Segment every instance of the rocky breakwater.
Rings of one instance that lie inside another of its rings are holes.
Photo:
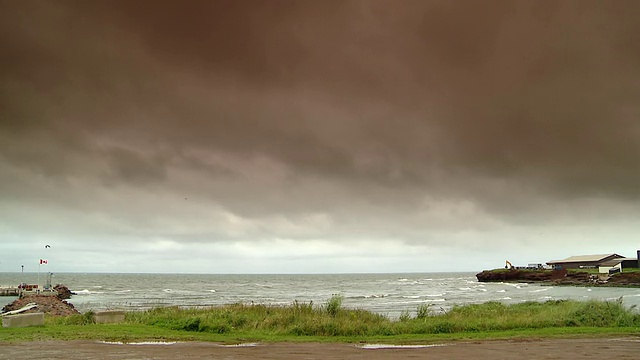
[[[640,287],[640,272],[626,272],[613,275],[608,279],[607,284],[609,286],[623,286],[636,287]]]
[[[509,282],[513,281],[524,282],[536,282],[551,281],[552,275],[553,275],[551,271],[540,270],[536,270],[500,269],[494,270],[485,270],[475,275],[479,282]]]
[[[584,271],[550,270],[507,269],[497,269],[493,270],[485,270],[475,275],[479,282],[521,282],[544,283],[555,285],[578,285],[601,286],[619,286],[640,287],[640,273],[636,272],[631,272],[619,273],[611,275],[605,274],[595,274]]]
[[[72,304],[65,301],[65,300],[70,298],[73,294],[65,285],[57,285],[53,288],[59,293],[55,296],[39,295],[32,295],[24,296],[5,306],[2,310],[2,312],[17,310],[28,305],[28,304],[35,303],[36,307],[26,311],[23,313],[33,313],[42,312],[50,315],[59,316],[67,316],[77,314],[79,313]]]

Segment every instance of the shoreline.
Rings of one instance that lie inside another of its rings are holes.
[[[541,270],[517,269],[502,269],[484,270],[476,275],[478,282],[521,282],[560,286],[579,286],[612,287],[640,288],[640,272],[633,272],[617,273],[612,275],[606,274],[596,274],[584,271],[569,270],[549,270],[545,269]]]

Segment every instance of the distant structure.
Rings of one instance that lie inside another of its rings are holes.
[[[599,268],[603,263],[618,259],[624,259],[625,257],[621,255],[613,253],[613,254],[584,255],[576,256],[572,256],[563,260],[555,260],[549,261],[546,263],[552,267],[552,268],[557,270],[564,269],[596,268]]]
[[[638,268],[638,259],[634,258],[617,258],[601,263],[599,266],[599,273],[610,273],[608,274],[619,272],[623,272],[623,269]]]

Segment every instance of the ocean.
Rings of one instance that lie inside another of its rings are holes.
[[[569,299],[583,300],[594,299],[614,301],[621,298],[625,306],[640,306],[640,288],[622,288],[555,286],[521,283],[481,283],[476,280],[475,273],[419,273],[397,274],[304,274],[290,275],[186,274],[113,274],[91,273],[55,273],[51,283],[67,285],[76,294],[69,300],[80,312],[116,309],[133,310],[143,310],[155,307],[169,306],[202,307],[234,303],[284,305],[297,301],[322,305],[334,294],[344,296],[343,307],[364,309],[396,319],[404,310],[414,315],[419,305],[429,304],[434,312],[443,312],[455,305],[496,301],[507,303]],[[22,282],[34,284],[38,281],[38,274],[0,273],[0,286],[10,285],[15,286]],[[0,297],[0,307],[10,303],[16,297]],[[40,284],[44,282],[45,274],[40,274]]]

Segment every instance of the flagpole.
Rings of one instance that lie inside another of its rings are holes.
[[[39,288],[40,283],[39,285],[40,269],[42,261],[41,260],[39,262],[38,271],[37,284]]]

